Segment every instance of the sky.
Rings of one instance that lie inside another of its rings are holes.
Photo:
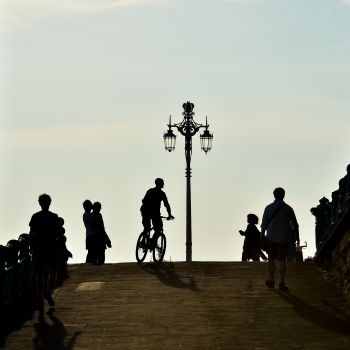
[[[199,134],[193,137],[192,178],[192,209],[193,261],[240,261],[243,239],[237,231],[246,228],[246,215],[253,212],[261,219],[265,206],[273,201],[273,189],[280,186],[286,189],[285,201],[294,208],[300,227],[301,242],[307,241],[304,257],[313,256],[315,252],[314,231],[315,221],[309,210],[324,196],[329,198],[349,165],[350,63],[350,0],[0,0],[0,245],[27,232],[31,215],[40,209],[37,200],[42,192],[52,196],[51,210],[64,218],[68,247],[73,254],[72,263],[84,262],[86,254],[82,202],[86,199],[101,202],[105,227],[112,241],[112,248],[106,251],[106,262],[135,261],[135,244],[142,227],[139,209],[146,190],[154,186],[154,178],[164,178],[166,193],[176,220],[163,224],[168,242],[165,260],[185,261],[186,193],[184,138],[178,134],[175,152],[170,153],[164,150],[163,137],[170,114],[173,122],[182,122],[182,104],[187,101],[194,103],[195,121],[204,124],[206,116],[214,136],[213,148],[207,155],[200,149]]]

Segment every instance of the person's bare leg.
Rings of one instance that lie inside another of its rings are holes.
[[[279,259],[278,264],[279,280],[280,284],[285,284],[286,268],[286,260],[280,260]]]
[[[52,297],[51,292],[51,288],[50,281],[51,273],[49,272],[47,273],[46,274],[44,280],[44,286],[43,290],[44,296],[47,301],[50,307],[55,305],[55,303]]]
[[[36,272],[35,281],[36,288],[37,304],[38,309],[40,313],[42,313],[44,308],[43,302],[44,298],[44,284],[43,273],[40,271]]]
[[[289,290],[285,283],[286,269],[286,258],[283,259],[278,261],[279,279],[280,283],[279,284],[279,290],[283,292],[288,292]]]
[[[275,260],[273,258],[269,258],[268,263],[268,281],[267,279],[266,284],[269,288],[273,288],[274,287],[275,271]]]

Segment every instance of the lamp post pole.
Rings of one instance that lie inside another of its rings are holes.
[[[185,147],[186,169],[186,261],[188,262],[192,261],[192,227],[191,204],[191,167],[192,145],[192,137],[202,128],[206,128],[200,137],[202,149],[207,153],[212,147],[213,134],[209,133],[207,121],[205,125],[196,123],[193,119],[194,114],[193,110],[194,104],[190,102],[183,103],[184,112],[182,113],[184,118],[182,122],[173,124],[171,122],[171,116],[168,125],[169,129],[164,135],[165,148],[170,152],[175,149],[176,135],[173,134],[172,128],[176,128],[185,138]]]
[[[186,261],[192,261],[192,226],[191,205],[191,166],[192,144],[192,136],[190,132],[190,128],[189,125],[186,129],[185,142],[185,146],[186,168]]]

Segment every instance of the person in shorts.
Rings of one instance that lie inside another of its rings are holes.
[[[279,276],[279,290],[283,292],[288,292],[289,290],[285,283],[286,269],[286,263],[288,251],[288,246],[291,240],[299,244],[299,226],[294,211],[291,206],[290,206],[284,202],[285,192],[284,188],[278,187],[273,192],[275,199],[271,204],[267,205],[264,211],[261,226],[261,235],[264,236],[266,231],[268,260],[268,278],[265,284],[270,288],[274,288],[275,282],[275,262],[277,260]]]

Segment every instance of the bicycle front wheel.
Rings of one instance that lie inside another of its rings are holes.
[[[153,257],[154,261],[159,262],[163,261],[166,249],[166,238],[164,234],[163,233],[158,236],[158,237],[153,250]]]
[[[148,247],[147,236],[146,236],[143,231],[139,236],[137,241],[136,248],[136,256],[137,262],[143,262],[147,254]]]

